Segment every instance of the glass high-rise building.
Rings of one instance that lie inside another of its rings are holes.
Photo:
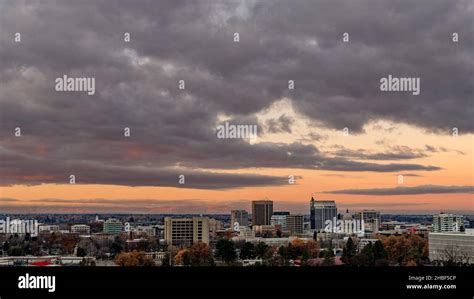
[[[314,229],[318,231],[324,229],[326,220],[330,220],[333,221],[337,216],[337,209],[335,201],[319,201],[317,199],[314,203],[315,215]]]

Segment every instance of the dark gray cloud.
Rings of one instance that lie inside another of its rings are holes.
[[[456,153],[460,155],[465,155],[463,151],[448,149],[444,147],[438,147],[427,145],[423,148],[413,148],[406,146],[388,146],[387,150],[383,152],[375,152],[365,149],[361,148],[356,150],[350,149],[340,145],[336,145],[332,147],[336,149],[329,154],[342,158],[354,159],[361,160],[406,160],[422,158],[430,156],[435,153],[444,152],[452,152]]]
[[[280,132],[292,133],[291,127],[294,122],[294,120],[283,113],[281,116],[275,119],[271,119],[267,120],[266,124],[267,126],[267,131],[271,133],[282,133]]]
[[[326,191],[322,193],[343,194],[366,195],[403,195],[426,194],[433,194],[456,193],[474,193],[474,186],[452,186],[430,185],[419,185],[421,186],[407,187],[384,188],[362,189],[352,189],[340,190]]]
[[[78,182],[136,185],[175,185],[176,167],[197,179],[188,181],[196,188],[226,188],[261,185],[283,184],[280,178],[255,175],[224,174],[201,170],[215,168],[266,167],[319,169],[343,171],[386,171],[439,170],[437,166],[412,164],[383,164],[352,161],[355,157],[331,157],[310,145],[269,143],[251,145],[242,141],[216,139],[215,127],[220,115],[231,115],[233,120],[247,120],[283,97],[288,97],[297,111],[322,126],[339,129],[349,127],[352,132],[360,132],[364,124],[379,119],[411,124],[431,131],[449,133],[449,128],[458,127],[461,133],[474,132],[472,99],[474,58],[472,2],[467,0],[451,1],[385,1],[375,4],[370,1],[224,1],[41,1],[2,1],[0,24],[0,123],[2,184],[60,182],[74,169],[79,174]],[[379,78],[388,74],[421,77],[421,95],[380,93]],[[80,93],[60,93],[54,91],[54,79],[63,75],[96,77],[96,95],[90,96]],[[269,124],[270,132],[291,132],[291,120],[282,116]],[[341,43],[342,32],[350,32],[351,43]],[[23,137],[11,137],[14,127],[21,127]],[[452,31],[460,33],[460,43],[451,42]],[[22,33],[22,43],[13,43],[14,32]],[[131,138],[123,138],[123,127],[131,127]],[[123,32],[131,33],[131,43],[123,42]],[[178,90],[177,81],[186,81],[186,90]],[[287,90],[287,82],[295,79],[295,90]],[[232,42],[234,32],[240,32],[240,43]],[[390,156],[379,156],[377,160],[390,160]],[[7,155],[12,152],[18,153],[14,158]]]
[[[136,186],[170,186],[186,188],[209,189],[219,189],[234,188],[244,186],[259,186],[280,185],[288,182],[286,177],[281,177],[252,174],[231,174],[187,169],[142,167],[138,166],[120,166],[88,161],[54,161],[38,157],[33,157],[5,151],[0,147],[1,156],[6,159],[0,165],[0,180],[3,185],[12,185],[21,181],[22,184],[31,185],[50,183],[66,184],[70,182],[70,175],[75,175],[75,184],[102,184]],[[184,184],[180,184],[180,175],[184,175]]]
[[[339,157],[343,157],[364,160],[404,160],[421,158],[428,156],[423,152],[418,150],[414,150],[407,147],[405,148],[398,148],[383,152],[372,153],[367,151],[366,149],[362,149],[354,150],[342,147],[331,154],[335,155]]]
[[[309,132],[308,134],[302,135],[300,139],[297,140],[300,142],[317,142],[324,141],[328,139],[328,137],[327,135],[323,135],[315,132]]]

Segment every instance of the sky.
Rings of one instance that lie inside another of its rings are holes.
[[[0,10],[0,212],[79,213],[83,212],[166,213],[227,213],[236,208],[250,209],[252,200],[271,199],[275,209],[308,214],[311,195],[318,200],[335,200],[339,209],[355,211],[369,207],[387,213],[474,213],[474,106],[474,1],[446,1],[224,1],[11,1],[1,0]],[[420,79],[420,94],[380,91],[380,79],[390,76]],[[64,76],[95,78],[95,93],[55,91],[55,80]],[[259,138],[221,139],[217,137],[216,128],[226,122],[235,125],[256,125]],[[124,136],[125,127],[130,129],[130,136]],[[184,89],[179,88],[180,79],[186,84]],[[75,175],[75,184],[70,183],[70,175]],[[295,89],[287,88],[291,79]],[[14,135],[19,127],[22,136]]]

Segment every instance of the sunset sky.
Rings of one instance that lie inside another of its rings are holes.
[[[251,210],[251,200],[269,199],[274,201],[274,209],[309,214],[309,199],[336,200],[339,209],[357,210],[371,208],[387,213],[435,213],[446,211],[467,214],[474,213],[474,18],[474,2],[468,1],[149,1],[48,1],[34,2],[0,1],[0,212],[87,213],[227,213],[236,208]],[[258,125],[258,139],[254,144],[245,139],[217,139],[216,127],[226,121],[238,125]],[[384,92],[380,90],[380,78],[389,76],[420,77],[421,91],[417,96],[409,92]],[[60,92],[55,90],[55,79],[62,76],[95,78],[95,95],[78,91]],[[180,80],[186,82],[184,91],[177,88]],[[294,90],[287,89],[289,79],[295,82]],[[345,31],[350,34],[349,42],[342,42]],[[76,175],[76,184],[69,184],[70,175]],[[125,127],[130,128],[130,137],[123,136]],[[185,175],[185,184],[179,184],[179,175]],[[288,176],[295,176],[295,184],[289,184]],[[130,43],[124,40],[124,33],[130,33]],[[459,41],[453,43],[453,33],[458,33]],[[15,41],[15,33],[21,33],[21,41]],[[15,136],[15,128],[21,128],[21,136]],[[234,41],[234,33],[239,33],[239,42]]]

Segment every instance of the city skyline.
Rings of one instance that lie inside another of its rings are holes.
[[[12,213],[209,213],[226,213],[235,209],[251,210],[252,200],[273,200],[276,209],[309,214],[309,200],[314,193],[317,200],[334,200],[340,210],[378,209],[383,213],[406,214],[436,214],[440,211],[474,215],[473,93],[474,44],[472,40],[472,2],[460,0],[454,5],[441,1],[365,3],[370,9],[346,0],[337,5],[328,2],[296,1],[271,1],[220,2],[206,1],[177,3],[173,1],[107,4],[88,1],[71,4],[44,1],[37,3],[5,1],[1,3],[0,34],[0,211]],[[393,75],[417,79],[417,90],[412,92],[386,90],[379,83]],[[258,134],[236,139],[229,133],[229,124],[255,129]],[[226,134],[216,134],[219,130],[225,124]],[[69,90],[68,78],[76,78]]]

